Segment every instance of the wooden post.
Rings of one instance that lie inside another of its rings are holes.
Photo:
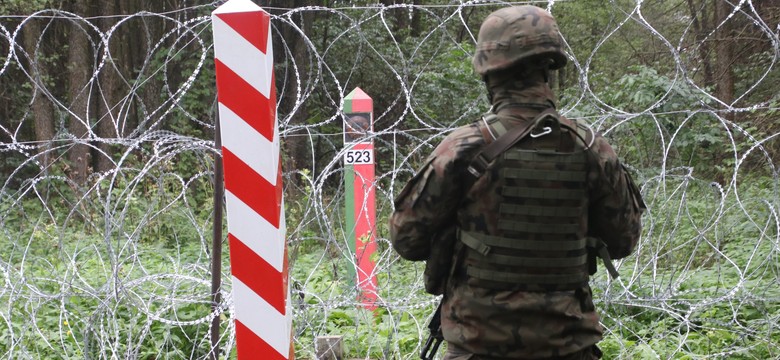
[[[214,206],[211,269],[212,312],[214,312],[219,308],[221,301],[222,252],[223,230],[222,228],[223,218],[224,180],[223,175],[223,166],[221,156],[215,156],[214,167]],[[210,329],[211,335],[211,339],[210,360],[218,360],[220,351],[219,341],[220,337],[220,316],[215,316],[212,320]],[[221,141],[219,127],[219,121],[215,125],[215,146],[221,149]]]

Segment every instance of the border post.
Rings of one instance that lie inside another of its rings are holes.
[[[361,88],[356,88],[345,97],[344,106],[345,119],[344,124],[344,140],[345,192],[346,198],[345,207],[347,226],[348,242],[355,257],[356,269],[356,278],[359,291],[358,300],[362,302],[363,306],[372,310],[376,309],[377,292],[377,282],[375,270],[375,259],[377,247],[375,239],[376,224],[375,205],[375,163],[373,139],[369,136],[373,133],[373,101]]]
[[[286,235],[282,188],[282,182],[273,62],[270,15],[249,0],[230,0],[215,10],[212,15],[219,114],[224,172],[233,303],[235,311],[235,325],[238,359],[245,360],[255,359],[286,360],[293,359],[292,342],[292,319],[289,298]]]

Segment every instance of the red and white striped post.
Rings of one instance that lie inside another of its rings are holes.
[[[293,359],[292,342],[292,319],[289,298],[285,219],[284,214],[278,128],[273,68],[273,55],[269,14],[249,0],[230,0],[212,13],[215,59],[225,183],[232,283],[238,359]]]
[[[357,278],[357,283],[360,290],[359,299],[364,307],[372,310],[376,309],[377,291],[377,279],[375,269],[376,265],[374,257],[377,250],[377,246],[375,238],[376,224],[375,217],[375,173],[373,140],[368,136],[373,130],[373,101],[361,88],[356,88],[344,98],[344,110],[346,117],[344,124],[344,132],[345,154],[344,159],[345,169],[346,217],[348,234],[355,237],[348,240],[352,251],[355,255]]]

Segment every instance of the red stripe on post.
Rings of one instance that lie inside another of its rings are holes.
[[[275,360],[287,360],[286,356],[281,354],[250,330],[237,319],[235,322],[237,347],[237,355],[239,359],[252,359]]]
[[[217,83],[218,101],[231,110],[253,128],[270,141],[273,141],[275,122],[275,99],[276,97],[274,84],[275,78],[272,77],[270,99],[267,98],[250,84],[242,78],[218,59],[215,59],[216,74],[218,79]]]
[[[370,99],[353,99],[352,102],[353,112],[371,112],[372,110],[373,104],[372,99],[368,98]]]
[[[351,101],[351,111],[349,111],[353,113],[360,112],[373,112],[373,101],[363,90],[358,87],[353,90],[348,96]]]
[[[249,166],[225,147],[223,147],[223,162],[225,170],[225,188],[265,219],[276,228],[279,228],[282,197],[281,195],[282,191],[281,172],[279,172],[276,185],[272,184],[256,172]]]
[[[284,282],[283,273],[278,271],[250,248],[232,234],[228,234],[232,270],[232,274],[283,315],[286,315],[286,294],[284,286]]]
[[[377,280],[375,272],[376,264],[372,258],[377,250],[375,235],[376,220],[375,215],[375,168],[373,164],[355,164],[354,168],[355,174],[353,187],[355,191],[354,200],[354,212],[356,219],[355,231],[356,237],[355,255],[358,266],[358,285],[362,290],[359,299],[367,309],[373,310],[376,308],[377,292]],[[372,143],[354,144],[353,149],[374,151],[374,147]]]
[[[267,47],[268,31],[270,31],[270,17],[268,13],[257,11],[250,12],[241,12],[216,14],[216,16],[223,20],[224,22],[259,50],[265,54],[267,51]]]

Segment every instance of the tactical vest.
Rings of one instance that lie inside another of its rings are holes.
[[[562,124],[556,112],[550,111],[537,118],[515,144],[485,166],[484,173],[489,173],[492,190],[500,193],[500,204],[492,204],[497,215],[497,235],[459,229],[458,238],[465,247],[465,271],[469,284],[483,288],[531,291],[553,291],[572,290],[588,284],[589,274],[596,271],[588,253],[598,248],[600,241],[586,237],[588,209],[587,179],[589,163],[587,147],[588,132],[583,128]],[[496,115],[487,117],[483,129],[499,139],[507,130]],[[606,252],[602,245],[602,255]]]

